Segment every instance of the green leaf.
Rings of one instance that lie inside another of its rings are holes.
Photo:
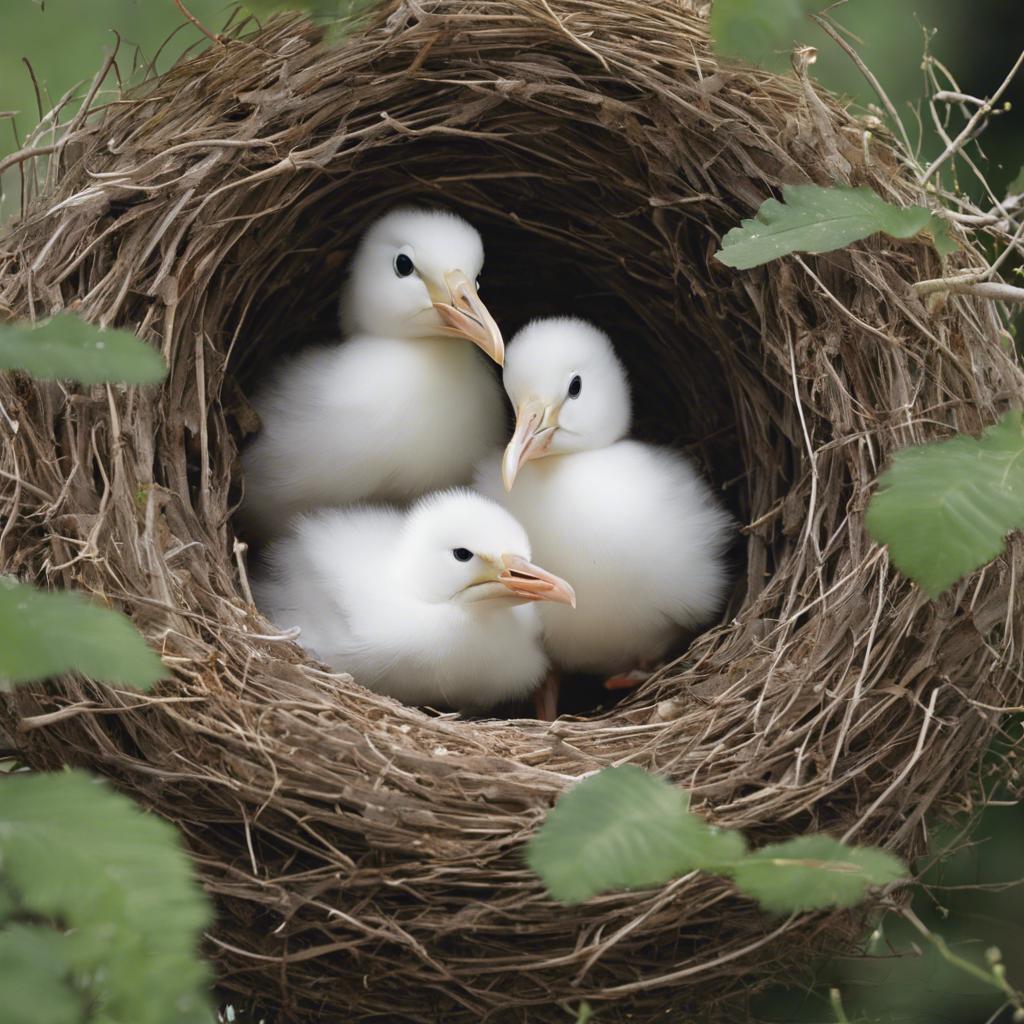
[[[746,846],[741,834],[714,829],[689,811],[687,793],[634,766],[608,768],[586,779],[563,795],[527,848],[527,863],[541,876],[553,898],[573,905],[601,892],[625,888],[658,885],[695,868],[711,868],[741,857]]]
[[[1007,195],[1018,195],[1024,193],[1024,166],[1022,166],[1017,176],[1009,185],[1007,189]]]
[[[709,29],[715,50],[720,56],[740,58],[779,72],[786,71],[790,66],[790,52],[816,30],[806,19],[806,14],[826,5],[818,0],[715,0],[710,14]]]
[[[0,576],[0,690],[6,689],[5,683],[21,683],[44,679],[74,670],[100,682],[117,683],[147,689],[167,674],[160,660],[135,630],[127,617],[118,612],[100,607],[71,592],[44,592],[5,576]]]
[[[879,487],[868,508],[866,523],[870,535],[879,543],[888,545],[893,564],[934,598],[966,574],[988,563],[1005,549],[1005,534],[1024,525],[1024,416],[1019,412],[1010,412],[978,440],[964,435],[937,443],[905,449],[895,455],[891,466],[880,478]]]
[[[80,1024],[84,1016],[82,995],[73,989],[68,937],[51,929],[33,925],[13,924],[0,929],[0,991],[2,995],[4,1024]]]
[[[771,197],[762,204],[755,219],[747,219],[726,234],[716,258],[725,265],[739,269],[748,269],[795,252],[823,253],[840,248],[879,232],[898,238],[907,238],[926,231],[930,232],[939,253],[944,256],[956,249],[958,244],[949,235],[946,223],[923,207],[915,206],[902,208],[889,204],[867,187],[819,187],[812,184],[784,187],[783,203]]]
[[[22,370],[39,379],[72,379],[88,385],[104,382],[122,382],[130,384],[147,384],[161,381],[168,370],[159,352],[127,331],[119,330],[103,331],[73,315],[61,314],[41,324],[0,323],[0,370]]]
[[[56,775],[22,775],[6,779],[0,789],[0,879],[26,915],[55,922],[50,940],[35,930],[32,935],[42,946],[29,952],[53,959],[51,976],[70,974],[98,1021],[138,1024],[182,1024],[210,1019],[206,992],[210,973],[196,955],[199,935],[211,916],[174,829],[164,821],[141,812],[132,802],[79,772]],[[0,951],[0,990],[5,997],[16,967]],[[37,978],[44,966],[34,966]]]
[[[849,847],[827,836],[812,835],[765,847],[749,854],[738,863],[732,873],[739,889],[756,900],[768,911],[779,913],[803,912],[832,906],[849,907],[861,901],[871,885],[882,885],[907,878],[907,869],[897,858],[882,850],[863,847]]]

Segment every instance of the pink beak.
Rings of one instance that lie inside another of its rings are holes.
[[[526,462],[546,455],[553,439],[555,429],[554,425],[544,425],[549,416],[549,409],[541,400],[531,399],[523,403],[517,411],[517,419],[514,433],[505,450],[502,462],[502,477],[506,491],[510,491],[519,472]]]
[[[445,284],[449,293],[449,302],[435,302],[434,307],[443,322],[446,334],[467,338],[479,347],[501,367],[504,362],[504,344],[500,330],[481,300],[474,285],[461,270],[452,270],[445,274]]]
[[[514,595],[534,601],[550,601],[576,607],[575,593],[571,585],[561,578],[515,555],[503,554],[501,560],[506,569],[498,576],[498,581],[506,587]]]

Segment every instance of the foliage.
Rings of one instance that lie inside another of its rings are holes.
[[[747,219],[725,235],[717,259],[725,265],[739,269],[748,269],[795,252],[823,253],[846,246],[880,232],[899,238],[907,238],[925,231],[930,232],[940,254],[946,255],[956,249],[945,223],[923,206],[901,208],[888,203],[867,187],[850,188],[837,186],[827,188],[814,185],[795,185],[784,188],[783,203],[771,197],[763,202],[755,219]]]
[[[978,439],[960,435],[948,441],[909,448],[896,454],[890,467],[882,476],[867,513],[867,528],[877,542],[888,545],[893,564],[935,598],[962,576],[986,564],[1004,550],[1006,533],[1024,526],[1024,414],[1011,412]]]
[[[8,684],[33,681],[75,670],[97,679],[147,689],[166,675],[160,660],[121,613],[94,605],[80,596],[69,592],[44,592],[0,575],[0,691]]]
[[[722,56],[737,57],[776,71],[785,71],[789,66],[789,53],[808,33],[811,27],[806,18],[807,14],[825,5],[817,0],[715,0],[710,14],[709,29],[717,53]]]
[[[131,802],[78,772],[60,775],[14,775],[0,785],[0,983],[5,1024],[209,1024],[211,1016],[207,1002],[208,970],[195,954],[200,931],[210,914],[172,827],[139,811]],[[44,593],[8,577],[0,577],[0,687],[76,670],[99,679],[147,688],[164,676],[163,665],[122,614],[98,607],[73,593]],[[161,380],[166,368],[157,353],[125,332],[103,332],[65,315],[38,329],[0,324],[0,366],[27,370],[39,376],[145,382]]]
[[[93,605],[73,593],[43,593],[7,577],[0,576],[0,685],[44,679],[73,669],[101,680],[147,688],[165,676],[161,663],[122,614]],[[20,368],[39,378],[73,378],[86,383],[109,381],[144,383],[160,381],[167,371],[160,354],[126,331],[103,331],[72,315],[62,314],[38,326],[0,322],[0,369]]]
[[[690,811],[687,793],[634,766],[608,768],[584,780],[563,796],[527,848],[527,863],[541,877],[553,898],[573,905],[599,893],[625,888],[658,885],[694,870],[733,877],[737,887],[771,912],[788,913],[835,906],[848,907],[860,901],[870,886],[888,884],[907,877],[906,868],[896,858],[882,850],[848,847],[826,836],[805,836],[750,852],[740,832],[713,828]]]
[[[572,905],[606,889],[655,885],[684,872],[731,861],[743,855],[745,844],[740,834],[715,830],[688,811],[689,795],[632,765],[606,769],[567,792],[528,848],[528,864],[542,876],[553,898]]]
[[[885,851],[871,848],[851,848],[827,836],[812,835],[764,847],[747,855],[734,869],[733,877],[740,890],[759,901],[766,910],[781,913],[812,910],[827,906],[850,907],[861,901],[868,886],[896,882],[906,877],[906,869],[900,861]]]
[[[6,904],[0,908],[0,980],[6,1024],[73,1024],[85,1020],[115,1024],[207,1024],[211,1020],[204,992],[209,979],[206,967],[194,957],[198,937],[209,916],[206,902],[191,878],[191,869],[171,826],[138,810],[130,801],[78,772],[59,775],[16,775],[0,785],[0,859]]]
[[[74,379],[86,385],[112,381],[134,384],[149,384],[161,381],[167,373],[166,364],[157,351],[128,332],[121,330],[102,331],[78,317],[68,314],[60,314],[38,325],[0,323],[0,370],[22,369],[38,379]]]
[[[1024,976],[1019,923],[1024,913],[1024,888],[1012,882],[1020,877],[1021,804],[997,800],[971,828],[970,842],[964,833],[971,823],[964,819],[933,830],[930,839],[935,851],[931,865],[924,870],[910,907],[898,906],[873,923],[864,944],[865,956],[844,957],[814,965],[819,984],[817,991],[776,989],[755,1001],[753,1017],[768,1024],[816,1024],[839,1017],[829,1017],[830,987],[842,989],[850,1020],[934,1024],[942,1020],[979,1024],[998,1021],[1008,1024],[1023,999],[1015,980]]]

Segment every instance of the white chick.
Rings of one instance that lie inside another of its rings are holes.
[[[255,540],[281,531],[294,513],[361,500],[407,500],[431,490],[469,481],[476,461],[490,448],[502,442],[506,413],[495,376],[476,345],[501,366],[504,350],[501,332],[478,296],[476,282],[484,260],[480,234],[462,219],[448,212],[402,208],[389,213],[371,227],[358,246],[340,302],[340,316],[346,340],[339,344],[306,350],[274,372],[254,401],[263,428],[243,454],[245,496],[239,515],[246,530]]]
[[[371,689],[409,703],[477,710],[532,692],[544,678],[547,668],[534,601],[575,603],[571,585],[530,562],[530,546],[524,528],[502,507],[468,490],[458,489],[425,496],[406,513],[389,506],[358,506],[300,516],[288,534],[268,547],[265,572],[254,582],[255,603],[278,627],[301,627],[300,642],[323,661]]]
[[[625,439],[630,425],[631,401],[626,373],[607,335],[582,320],[555,317],[530,323],[508,345],[503,382],[517,414],[515,432],[501,460],[493,456],[478,466],[477,488],[503,503],[527,528],[539,561],[574,581],[579,607],[570,617],[554,606],[540,609],[547,651],[560,669],[607,674],[627,672],[658,659],[685,630],[708,622],[722,606],[728,583],[725,555],[732,533],[730,518],[689,462],[675,451]]]

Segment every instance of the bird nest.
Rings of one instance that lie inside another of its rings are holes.
[[[279,1008],[282,1019],[560,1021],[581,998],[605,1006],[601,1019],[649,1019],[655,1012],[709,1010],[850,941],[861,921],[848,912],[769,919],[722,880],[687,876],[663,888],[597,898],[571,911],[552,902],[523,863],[523,845],[565,788],[603,766],[631,762],[675,780],[714,823],[745,829],[755,842],[818,830],[912,855],[923,847],[929,809],[966,806],[1000,707],[1024,700],[1012,654],[1023,642],[1012,582],[1022,569],[1020,546],[934,604],[896,574],[863,529],[865,506],[878,472],[898,447],[985,426],[1024,395],[1022,379],[986,306],[959,296],[929,311],[907,285],[941,270],[926,242],[874,239],[837,252],[735,273],[712,259],[722,234],[787,182],[867,184],[892,201],[921,200],[890,147],[803,77],[718,65],[698,17],[675,4],[617,0],[403,0],[337,46],[294,18],[236,32],[107,106],[84,112],[62,131],[38,190],[0,243],[0,310],[35,319],[67,307],[100,324],[130,327],[161,349],[171,369],[162,390],[66,387],[2,378],[2,570],[47,585],[76,587],[129,612],[174,675],[152,696],[101,688],[74,677],[18,694],[6,711],[31,764],[88,766],[179,826],[218,914],[208,942],[225,988]],[[686,449],[720,487],[742,525],[737,584],[727,615],[616,708],[555,721],[465,719],[402,706],[324,668],[252,608],[231,515],[239,494],[238,446],[255,424],[242,395],[281,351],[331,333],[339,280],[361,228],[398,201],[446,204],[480,226],[488,251],[483,294],[508,336],[528,315],[582,313],[612,332],[631,372],[642,435]]]

